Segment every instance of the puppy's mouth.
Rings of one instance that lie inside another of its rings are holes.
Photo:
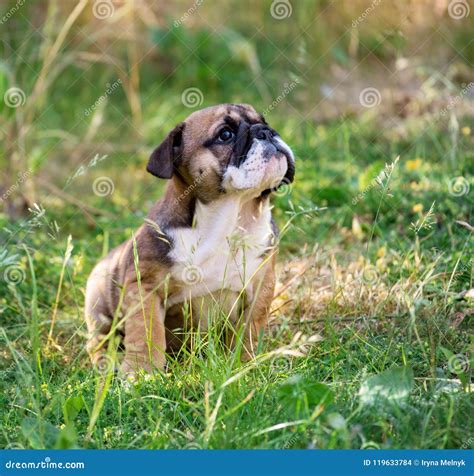
[[[289,146],[281,139],[279,135],[275,135],[274,142],[277,151],[277,155],[284,158],[286,161],[287,166],[287,170],[280,184],[288,184],[293,182],[295,173],[295,160],[294,155]]]
[[[292,151],[276,132],[265,124],[256,124],[251,126],[244,124],[240,124],[231,160],[224,176],[224,184],[228,189],[245,190],[253,190],[259,193],[266,194],[276,189],[283,184],[288,184],[293,181],[295,172],[295,160]]]

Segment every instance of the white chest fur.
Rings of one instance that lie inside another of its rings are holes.
[[[168,307],[181,302],[190,297],[203,296],[221,290],[230,290],[240,292],[246,285],[262,264],[264,258],[263,254],[270,244],[272,233],[270,205],[268,201],[260,206],[259,210],[255,210],[255,205],[250,202],[244,203],[236,195],[224,197],[206,205],[200,202],[196,203],[194,226],[189,228],[177,228],[170,233],[174,244],[171,255],[174,262],[171,272],[172,277],[179,284],[180,291],[168,297]]]

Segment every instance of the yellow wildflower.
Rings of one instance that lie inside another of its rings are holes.
[[[463,135],[468,136],[470,135],[471,131],[470,127],[466,126],[461,128],[461,131]]]
[[[418,169],[420,168],[422,163],[422,159],[418,157],[419,158],[417,158],[413,160],[407,160],[405,164],[405,169],[409,171],[413,171]]]
[[[413,213],[422,213],[423,209],[423,204],[419,203],[417,204],[415,204],[412,209]]]

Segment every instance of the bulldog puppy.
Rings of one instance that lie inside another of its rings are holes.
[[[94,364],[98,364],[107,347],[112,333],[120,333],[125,354],[121,366],[125,373],[141,370],[164,369],[165,354],[181,347],[183,334],[192,327],[202,332],[206,331],[210,314],[235,331],[229,345],[234,345],[239,326],[243,325],[242,358],[254,356],[254,346],[267,321],[275,284],[276,228],[271,216],[270,195],[280,184],[293,182],[295,168],[293,152],[277,133],[268,126],[263,116],[248,105],[225,104],[196,111],[174,128],[150,156],[147,169],[153,176],[169,180],[164,195],[152,208],[145,222],[131,239],[117,247],[96,265],[87,281],[85,314],[88,330],[87,350]]]

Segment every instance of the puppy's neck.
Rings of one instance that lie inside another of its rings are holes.
[[[169,228],[168,232],[173,242],[171,257],[175,263],[187,264],[192,263],[202,268],[213,259],[221,263],[228,264],[229,257],[236,253],[238,249],[252,248],[251,256],[259,257],[270,243],[273,232],[271,218],[271,211],[268,198],[263,200],[259,199],[244,200],[237,194],[227,194],[208,203],[204,203],[196,199],[192,226]]]
[[[188,186],[184,181],[177,176],[173,176],[166,188],[164,196],[158,203],[158,207],[157,214],[160,221],[164,221],[163,226],[173,228],[178,227],[191,226],[195,210],[196,198],[192,185]]]
[[[199,227],[209,230],[213,229],[213,223],[219,227],[218,223],[227,223],[229,227],[236,226],[249,227],[263,215],[265,211],[269,211],[269,195],[259,197],[237,194],[223,194],[218,198],[208,202],[196,197],[195,186],[186,184],[180,177],[174,176],[168,184],[162,202],[161,212],[165,212],[168,219],[163,225],[173,228],[196,226],[199,219]],[[220,218],[226,218],[222,222]]]

